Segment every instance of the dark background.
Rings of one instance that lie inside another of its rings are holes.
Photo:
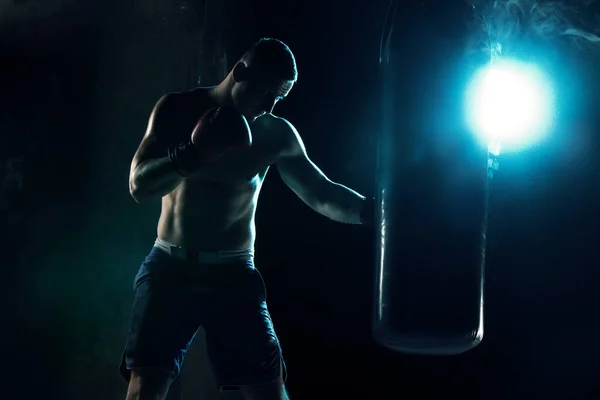
[[[0,1],[0,166],[4,182],[0,201],[2,257],[2,361],[7,399],[124,399],[126,385],[116,373],[127,331],[134,275],[153,242],[160,204],[136,205],[129,195],[127,184],[130,160],[143,134],[150,110],[163,93],[216,82],[247,46],[262,36],[278,37],[290,45],[298,60],[300,79],[289,99],[277,106],[277,113],[291,120],[302,135],[311,157],[332,179],[366,194],[372,193],[376,141],[380,118],[378,61],[380,37],[388,1],[305,1],[294,3],[270,1],[63,1]],[[523,155],[504,156],[497,179],[490,217],[486,291],[486,332],[483,344],[462,356],[442,358],[407,356],[387,351],[374,343],[370,334],[373,269],[373,234],[363,227],[339,225],[312,212],[285,187],[274,169],[264,185],[258,212],[257,263],[269,289],[269,304],[288,366],[291,399],[394,398],[462,397],[468,399],[592,399],[600,397],[600,325],[598,321],[598,188],[596,75],[592,56],[562,58],[564,68],[576,71],[581,87],[576,105],[564,106],[569,117],[545,143]],[[199,336],[182,375],[183,399],[218,398]],[[463,16],[462,4],[447,2],[440,8],[429,5],[433,27]],[[402,11],[408,13],[428,2],[416,2]],[[425,40],[415,32],[414,43]]]

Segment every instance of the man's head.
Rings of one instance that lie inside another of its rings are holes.
[[[250,122],[263,114],[272,112],[276,103],[287,96],[297,79],[297,70],[294,55],[286,44],[276,39],[264,38],[253,45],[244,55],[236,65],[231,74],[234,82],[231,92],[231,97],[235,106]]]

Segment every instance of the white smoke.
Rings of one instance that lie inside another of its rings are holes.
[[[541,45],[547,48],[560,46],[562,50],[569,49],[574,49],[578,51],[595,51],[600,50],[600,38],[597,34],[600,30],[598,15],[594,8],[596,0],[504,0],[500,1],[484,0],[472,0],[468,2],[473,8],[474,15],[473,36],[469,45],[469,51],[483,51],[487,53],[501,52],[506,55],[516,52],[518,47],[522,47],[524,43],[528,44]]]

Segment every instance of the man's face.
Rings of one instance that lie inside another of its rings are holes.
[[[251,123],[264,114],[272,112],[276,103],[286,97],[293,87],[293,81],[283,80],[275,80],[256,74],[249,73],[248,68],[246,68],[246,72],[248,72],[244,78],[236,82],[232,92],[233,101],[237,109],[245,116],[249,123]]]

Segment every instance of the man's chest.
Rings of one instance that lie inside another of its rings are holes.
[[[222,158],[217,161],[206,168],[206,173],[204,179],[225,183],[238,184],[242,184],[253,182],[257,179],[263,180],[269,167],[276,162],[284,147],[284,142],[281,137],[268,124],[260,123],[255,123],[250,126],[252,137],[252,144],[249,149],[242,151],[232,151],[224,154]]]

